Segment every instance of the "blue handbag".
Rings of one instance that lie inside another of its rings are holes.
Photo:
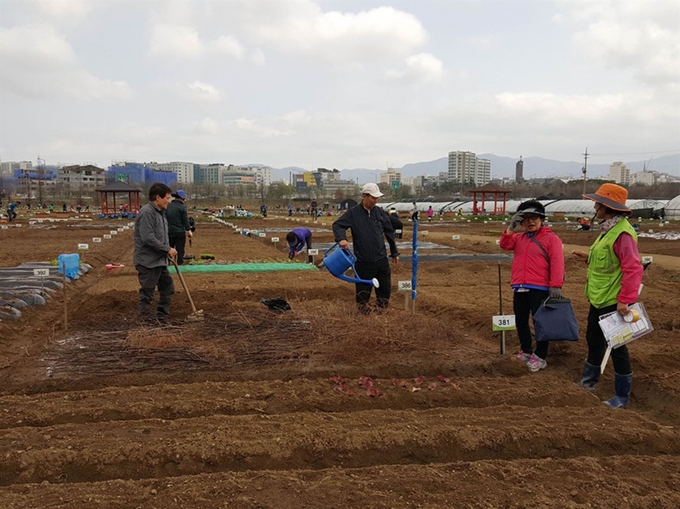
[[[577,320],[570,300],[566,298],[554,299],[548,299],[544,300],[538,310],[533,316],[534,326],[536,341],[577,341],[579,338],[579,329]]]

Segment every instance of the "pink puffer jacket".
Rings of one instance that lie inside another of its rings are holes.
[[[504,230],[500,242],[500,247],[507,251],[514,251],[514,256],[512,267],[511,285],[517,285],[526,284],[540,286],[562,288],[564,279],[564,256],[562,243],[558,236],[544,225],[533,238],[543,246],[550,260],[550,265],[540,247],[525,233],[508,233]]]

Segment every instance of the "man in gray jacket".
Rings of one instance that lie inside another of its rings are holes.
[[[146,320],[153,319],[152,308],[154,297],[155,288],[158,287],[160,298],[157,306],[156,317],[160,322],[164,323],[168,321],[172,297],[174,293],[174,284],[168,270],[168,258],[175,258],[178,252],[169,246],[168,224],[164,213],[172,199],[170,188],[163,183],[154,183],[149,190],[150,202],[141,208],[135,219],[134,234],[134,246],[133,263],[138,273],[138,279],[140,283],[138,313],[139,318]]]

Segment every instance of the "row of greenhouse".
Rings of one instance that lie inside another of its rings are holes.
[[[626,206],[633,211],[633,217],[652,218],[664,217],[671,220],[680,220],[680,195],[668,201],[662,200],[644,199],[626,200]],[[547,216],[588,217],[593,215],[593,201],[586,199],[551,199],[547,200],[539,200],[545,207]],[[424,213],[431,207],[436,215],[458,214],[473,214],[474,201],[470,199],[464,201],[440,202],[417,201],[415,203],[419,212]],[[413,210],[413,202],[394,202],[381,204],[385,210],[396,209],[399,213],[406,214]],[[477,200],[477,209],[485,208],[487,214],[494,214],[494,200],[486,198],[483,207],[480,199]],[[505,210],[508,215],[514,213],[522,200],[510,199],[505,202]],[[503,202],[501,198],[495,205],[497,213],[502,213]]]

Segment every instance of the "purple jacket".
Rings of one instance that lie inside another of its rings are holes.
[[[300,252],[305,245],[310,249],[312,244],[311,245],[312,232],[307,228],[300,227],[292,230],[291,232],[296,235],[297,241],[294,245],[289,244],[289,248],[291,252]]]

